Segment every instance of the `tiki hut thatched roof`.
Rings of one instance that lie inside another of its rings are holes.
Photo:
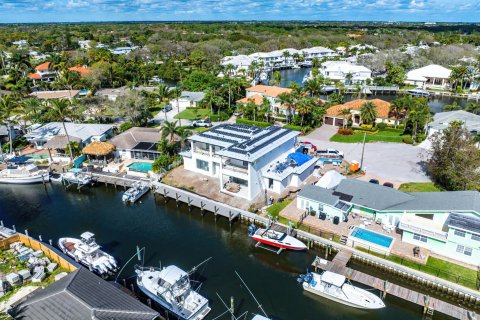
[[[55,136],[44,144],[44,149],[66,149],[68,142],[66,135],[58,135],[56,136]],[[70,143],[74,142],[81,143],[82,140],[80,138],[72,136],[69,136]]]
[[[97,156],[105,156],[111,153],[115,150],[115,146],[113,144],[106,142],[101,142],[95,141],[85,147],[82,151],[85,154]]]

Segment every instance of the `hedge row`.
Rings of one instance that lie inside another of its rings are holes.
[[[265,128],[270,126],[273,125],[267,122],[256,121],[239,118],[237,118],[236,121],[237,124],[241,124],[245,125],[256,126],[261,128]]]

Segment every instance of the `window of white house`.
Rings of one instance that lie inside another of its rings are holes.
[[[204,160],[197,159],[196,161],[197,169],[203,170],[205,171],[209,171],[209,163],[206,161],[202,161]]]
[[[467,232],[460,230],[456,230],[455,228],[454,234],[457,236],[461,237],[465,237],[466,233]]]
[[[415,240],[427,243],[428,239],[428,238],[422,235],[421,235],[414,233],[413,237],[414,239]]]
[[[472,234],[471,237],[471,239],[476,241],[480,241],[480,235]]]
[[[471,256],[472,254],[472,250],[473,252],[472,248],[466,247],[462,245],[457,245],[456,252],[461,253],[463,253],[464,255]]]

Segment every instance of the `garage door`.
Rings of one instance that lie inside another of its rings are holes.
[[[341,118],[336,118],[335,121],[335,126],[343,126],[343,119]]]
[[[325,124],[329,125],[333,125],[334,119],[331,117],[325,117]]]

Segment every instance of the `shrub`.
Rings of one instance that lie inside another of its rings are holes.
[[[377,126],[376,127],[379,129],[384,129],[388,126],[384,123],[379,123],[375,125]]]
[[[173,158],[165,154],[161,154],[153,163],[152,166],[152,170],[156,173],[160,171],[162,170],[160,169],[167,169],[167,167],[173,163]]]
[[[341,135],[353,135],[353,130],[350,128],[339,128],[337,133]]]
[[[419,143],[425,140],[426,139],[426,135],[424,134],[419,134],[417,135],[416,135],[415,139],[417,143]]]
[[[121,124],[119,128],[120,132],[122,132],[126,131],[131,128],[133,127],[133,123],[129,122],[125,122]]]
[[[373,127],[373,125],[367,124],[362,124],[361,127],[362,129],[367,130],[371,130]]]
[[[239,118],[237,118],[236,121],[237,124],[242,124],[246,125],[255,126],[262,128],[265,128],[271,126],[271,124],[267,122],[256,121]]]
[[[304,131],[301,129],[304,129],[300,126],[296,125],[290,125],[292,124],[283,126],[283,128],[288,129],[295,131]]]
[[[404,143],[409,144],[413,144],[413,139],[409,136],[405,136],[405,138],[404,136],[402,140],[403,142]]]

